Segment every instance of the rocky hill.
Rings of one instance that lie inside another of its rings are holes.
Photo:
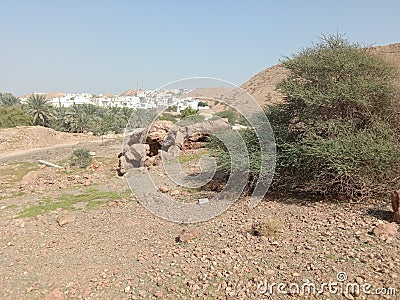
[[[285,78],[289,73],[282,65],[275,65],[260,72],[254,76],[248,81],[240,86],[249,93],[258,101],[260,105],[265,105],[266,103],[273,104],[282,101],[283,97],[275,88],[276,84],[281,80]],[[390,62],[400,68],[400,43],[383,46],[378,46],[369,48],[372,52],[381,55]],[[400,77],[399,79],[399,85],[400,83]]]

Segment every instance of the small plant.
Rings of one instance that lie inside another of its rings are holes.
[[[173,115],[169,113],[163,113],[159,118],[159,120],[163,120],[170,121],[174,123],[176,123],[178,119]]]
[[[198,104],[199,107],[207,107],[208,105],[206,102],[200,101]]]
[[[257,221],[253,222],[251,229],[251,234],[254,236],[264,236],[268,237],[271,236],[275,236],[277,232],[279,232],[283,226],[281,221],[276,219],[268,219],[265,221]]]
[[[88,150],[83,148],[79,148],[79,149],[74,150],[72,156],[70,160],[70,165],[82,168],[86,168],[87,167],[91,164],[92,160],[92,157],[89,151]]]
[[[186,107],[185,109],[180,112],[180,118],[182,119],[192,115],[194,115],[198,113],[198,110],[194,109],[190,107]]]

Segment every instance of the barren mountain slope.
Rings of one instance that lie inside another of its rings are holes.
[[[254,76],[248,81],[244,83],[241,87],[249,93],[258,101],[260,105],[264,105],[267,103],[276,103],[282,101],[282,96],[275,88],[276,84],[283,79],[288,75],[288,71],[280,65],[275,65],[260,72]],[[400,68],[400,43],[390,44],[392,45],[372,47],[370,48],[372,52],[383,56],[387,60]],[[400,84],[400,77],[399,82]]]

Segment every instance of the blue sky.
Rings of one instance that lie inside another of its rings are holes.
[[[143,85],[144,89],[155,89],[171,81],[196,76],[216,77],[240,85],[258,72],[279,62],[283,55],[290,55],[318,40],[320,34],[345,33],[349,40],[366,44],[383,45],[400,42],[399,1],[342,0],[264,1],[110,1],[93,0],[69,1],[12,1],[0,0],[0,36],[2,42],[0,48],[0,92],[11,92],[19,96],[33,92],[68,92],[121,93],[127,89]]]

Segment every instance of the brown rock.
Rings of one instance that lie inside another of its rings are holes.
[[[57,288],[53,290],[43,299],[46,300],[66,300],[67,298],[65,294],[58,288]]]
[[[396,235],[398,232],[398,225],[397,225],[394,223],[384,223],[386,224],[381,224],[376,227],[373,229],[373,233],[377,236],[387,236]]]
[[[171,190],[170,195],[172,196],[176,196],[180,194],[180,191],[178,190]]]
[[[32,185],[37,179],[39,176],[41,172],[41,170],[37,170],[39,171],[31,171],[26,174],[22,179],[20,185],[21,188],[28,187]]]
[[[399,212],[395,212],[393,217],[394,221],[395,222],[400,223],[400,213]]]
[[[57,222],[61,227],[65,225],[74,221],[75,220],[75,216],[74,216],[69,213],[66,213],[57,217]]]
[[[162,193],[167,193],[169,191],[168,187],[164,186],[160,186],[159,189]]]
[[[133,144],[130,146],[130,150],[125,153],[125,159],[128,164],[130,164],[135,167],[139,167],[144,166],[145,159],[147,154],[150,149],[149,145],[147,144]]]
[[[195,239],[199,236],[201,232],[201,228],[198,228],[191,230],[183,228],[176,239],[177,242],[182,242],[186,243]]]

